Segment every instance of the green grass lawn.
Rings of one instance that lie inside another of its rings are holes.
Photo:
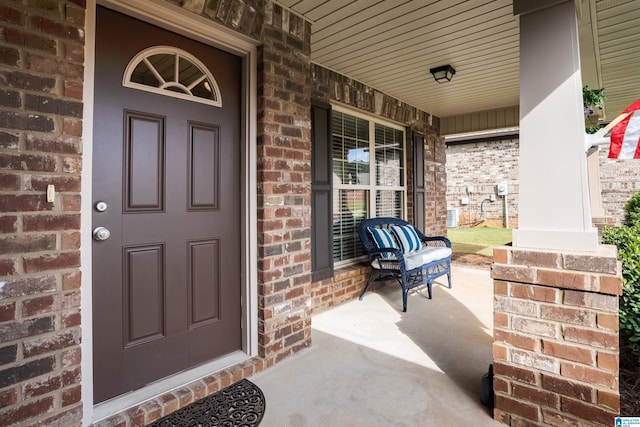
[[[485,227],[476,227],[474,228],[469,228],[449,229],[447,234],[452,243],[452,248],[453,252],[466,253],[471,253],[485,256],[492,257],[493,253],[493,247],[503,245],[512,241],[512,229]]]

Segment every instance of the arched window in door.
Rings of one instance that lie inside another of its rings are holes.
[[[126,68],[123,79],[123,86],[212,105],[222,107],[222,100],[218,86],[212,74],[202,62],[187,52],[171,46],[154,46],[140,52],[132,58]]]

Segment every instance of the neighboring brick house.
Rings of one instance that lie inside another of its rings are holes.
[[[139,2],[104,2],[120,10],[186,34],[198,34],[198,40],[220,46],[241,58],[242,78],[238,86],[239,133],[242,147],[237,149],[236,175],[241,195],[236,204],[242,215],[237,226],[242,258],[237,273],[242,279],[242,331],[236,348],[244,355],[230,367],[193,381],[185,377],[183,388],[142,399],[142,403],[121,411],[115,406],[98,409],[93,388],[100,379],[92,371],[97,310],[104,302],[91,300],[93,280],[120,277],[92,257],[92,229],[100,224],[101,212],[132,211],[140,218],[150,211],[162,213],[171,207],[165,181],[134,183],[138,168],[173,148],[156,138],[142,139],[143,151],[136,151],[140,128],[170,132],[170,118],[140,112],[141,106],[126,108],[125,160],[131,193],[99,206],[97,193],[109,190],[91,186],[109,182],[110,175],[100,169],[109,155],[91,134],[109,123],[101,100],[109,97],[111,89],[93,92],[108,79],[95,76],[93,43],[103,50],[104,31],[124,32],[128,26],[106,28],[100,18],[95,26],[95,2],[46,0],[34,2],[4,2],[0,7],[0,168],[0,418],[3,424],[80,426],[102,418],[102,425],[141,425],[262,370],[311,345],[311,315],[315,311],[352,299],[359,293],[368,270],[358,264],[333,266],[333,257],[324,260],[324,273],[314,282],[314,244],[332,245],[318,235],[331,236],[331,230],[314,223],[319,211],[314,211],[312,175],[329,170],[331,162],[311,164],[314,147],[328,146],[330,135],[312,136],[312,102],[337,105],[402,134],[406,164],[397,172],[406,174],[407,182],[400,194],[405,200],[400,212],[411,220],[417,217],[427,234],[445,233],[445,146],[438,134],[438,119],[366,86],[310,62],[310,24],[269,1],[170,1],[149,11]],[[161,243],[148,246],[134,244],[124,247],[123,264],[139,262],[150,276],[158,258],[163,269],[167,247]],[[210,155],[197,138],[215,137],[226,128],[193,121],[191,150]],[[153,332],[154,322],[131,326],[129,347],[152,341],[165,330]],[[190,259],[197,264],[200,255],[215,254],[220,241],[190,242]],[[191,211],[199,212],[216,203],[218,195],[192,190]],[[415,158],[424,159],[420,188],[413,188]],[[152,173],[173,173],[179,161],[166,170],[161,159]],[[125,133],[106,128],[107,142]],[[181,51],[164,50],[157,54],[178,57]],[[126,45],[141,42],[138,36],[119,44]],[[222,198],[230,181],[218,187]],[[111,241],[122,234],[111,227]],[[161,66],[148,56],[149,68]],[[203,317],[216,307],[202,307]],[[124,83],[146,83],[142,77]],[[191,170],[198,170],[198,162],[192,158]],[[155,302],[162,305],[164,296],[157,294]],[[205,22],[216,22],[214,31]],[[200,268],[208,275],[206,261]],[[135,162],[141,152],[144,160]]]
[[[449,143],[447,147],[447,208],[458,209],[460,226],[477,223],[482,220],[481,224],[490,226],[505,227],[505,206],[503,197],[497,196],[495,203],[488,200],[490,194],[496,194],[496,185],[505,181],[508,185],[508,220],[510,228],[516,228],[518,216],[518,168],[519,142],[517,137],[490,140],[484,140]],[[605,215],[614,224],[621,224],[624,219],[624,206],[629,199],[640,190],[640,162],[632,160],[607,159],[607,147],[599,147],[599,162],[602,204]],[[467,190],[468,186],[473,186],[474,192],[470,195]],[[469,201],[468,205],[460,202],[465,198]]]

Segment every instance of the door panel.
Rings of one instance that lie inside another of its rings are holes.
[[[93,211],[92,227],[104,226],[111,231],[110,239],[93,243],[94,401],[99,402],[141,387],[165,377],[241,349],[240,206],[240,102],[242,69],[240,58],[99,6],[97,12],[93,166],[93,204],[103,200],[109,206],[105,212]],[[179,48],[196,57],[211,70],[220,88],[223,104],[222,108],[126,87],[122,83],[124,71],[131,58],[144,49],[159,45]]]

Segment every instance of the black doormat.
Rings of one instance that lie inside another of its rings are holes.
[[[264,395],[258,386],[248,380],[244,379],[239,382],[225,388],[214,394],[210,395],[174,412],[147,426],[148,427],[233,427],[257,427],[262,420],[266,406]]]

